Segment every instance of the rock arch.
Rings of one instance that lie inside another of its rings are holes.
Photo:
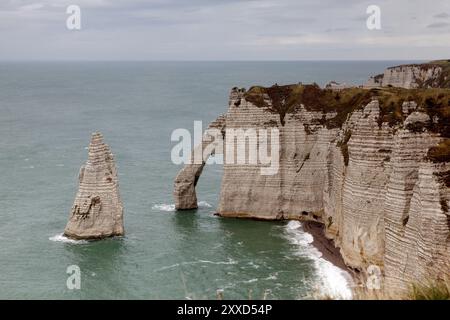
[[[209,125],[202,137],[202,143],[196,147],[191,156],[191,164],[186,164],[175,178],[173,195],[175,200],[175,206],[176,210],[186,210],[198,208],[196,192],[195,188],[205,165],[207,158],[211,155],[216,154],[216,149],[208,149],[208,153],[204,154],[205,149],[215,137],[209,134],[209,129],[217,129],[221,131],[223,139],[225,135],[225,127],[226,119],[225,115],[221,115]],[[201,148],[201,153],[203,157],[202,161],[197,163],[194,160],[194,154],[199,153]]]

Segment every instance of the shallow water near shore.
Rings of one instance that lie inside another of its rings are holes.
[[[242,86],[316,82],[322,85],[331,80],[360,84],[371,74],[381,73],[385,67],[402,63],[398,61],[368,62],[138,62],[0,63],[0,286],[0,298],[45,299],[57,298],[68,299],[215,299],[217,289],[222,289],[224,298],[246,299],[250,298],[295,299],[309,298],[318,291],[349,297],[348,278],[342,271],[323,259],[311,244],[311,237],[295,222],[267,222],[220,218],[213,215],[218,203],[222,170],[220,166],[206,166],[198,185],[199,210],[175,212],[172,196],[173,179],[181,167],[170,162],[171,132],[178,127],[193,130],[194,120],[202,120],[205,128],[208,123],[227,110],[229,88]],[[77,188],[78,170],[87,158],[87,147],[91,132],[99,130],[115,155],[119,173],[120,188],[125,210],[125,237],[94,241],[72,241],[62,236]],[[81,272],[81,290],[68,290],[66,268],[71,265],[79,265]]]

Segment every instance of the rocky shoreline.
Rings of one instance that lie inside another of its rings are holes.
[[[342,256],[340,252],[339,248],[335,247],[333,240],[326,238],[324,233],[325,229],[323,225],[317,222],[311,221],[306,221],[301,223],[304,231],[312,235],[313,239],[312,245],[322,254],[322,258],[328,261],[337,267],[353,275],[355,271],[346,265]]]

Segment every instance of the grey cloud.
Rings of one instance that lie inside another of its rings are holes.
[[[327,33],[342,32],[343,32],[351,30],[351,28],[343,27],[339,27],[337,28],[329,28],[325,29],[326,34]]]
[[[448,13],[444,12],[437,14],[432,17],[437,18],[445,19],[450,18],[450,15]]]
[[[450,23],[442,22],[438,22],[440,23],[433,23],[426,26],[428,28],[445,28],[450,26]]]
[[[326,0],[120,0],[0,0],[0,37],[1,41],[0,60],[17,59],[107,59],[191,60],[214,59],[222,60],[233,59],[331,59],[335,58],[356,59],[390,58],[403,57],[404,52],[422,52],[411,42],[411,51],[393,41],[388,41],[382,35],[398,38],[412,34],[426,44],[430,43],[425,52],[431,55],[441,53],[434,46],[449,50],[438,37],[450,37],[450,32],[444,18],[449,9],[447,0],[433,0],[433,6],[428,5],[429,0],[376,0],[382,11],[382,31],[372,32],[366,29],[366,8],[372,1],[349,0],[343,1]],[[65,6],[76,4],[82,8],[82,30],[73,34],[65,28]],[[373,50],[363,43],[376,43],[377,51]],[[411,17],[417,17],[418,21],[412,22]]]

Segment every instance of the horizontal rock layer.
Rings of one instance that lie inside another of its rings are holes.
[[[286,114],[282,121],[280,115],[269,108],[261,108],[246,100],[244,90],[233,89],[230,95],[229,109],[221,125],[227,129],[265,129],[276,126],[280,133],[280,169],[275,175],[260,175],[261,164],[225,164],[218,210],[218,214],[225,217],[255,218],[268,220],[295,219],[322,222],[325,226],[325,236],[334,240],[348,266],[364,271],[371,265],[379,266],[385,277],[385,287],[392,292],[404,293],[411,283],[425,283],[431,280],[450,277],[450,218],[448,209],[450,194],[447,186],[439,178],[439,173],[450,170],[450,163],[434,163],[426,159],[428,149],[444,139],[437,133],[431,133],[425,129],[409,131],[410,125],[431,120],[414,102],[405,102],[402,107],[404,122],[392,126],[380,122],[380,105],[377,99],[350,114],[340,128],[328,128],[319,122],[335,115],[322,111],[309,111],[303,105],[295,112]],[[175,186],[175,201],[188,202],[180,195],[180,174],[185,181],[189,180],[190,195],[199,176],[182,173],[190,170],[188,165],[178,176]]]
[[[79,187],[64,234],[68,237],[76,239],[99,239],[114,236],[120,236],[124,234],[123,219],[123,207],[119,192],[117,173],[113,156],[108,145],[103,142],[103,136],[99,133],[93,133],[89,148],[89,158],[85,165],[80,169],[79,178]]]
[[[450,60],[441,60],[420,64],[410,64],[391,67],[387,68],[384,73],[372,77],[363,85],[370,88],[377,87],[385,87],[389,86],[409,89],[420,88],[429,88],[450,87]]]

